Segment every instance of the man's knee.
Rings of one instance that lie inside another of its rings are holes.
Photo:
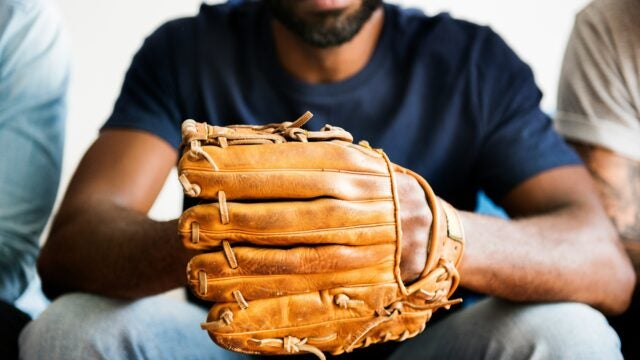
[[[87,356],[98,358],[105,355],[101,348],[110,346],[104,342],[116,339],[116,335],[119,331],[118,319],[111,319],[107,318],[108,310],[117,308],[119,301],[88,294],[77,293],[65,295],[54,301],[40,317],[27,326],[21,335],[20,340],[21,356],[28,359],[37,359],[50,357],[61,358],[68,356],[72,358],[81,358],[75,356]]]
[[[21,356],[26,359],[59,359],[82,358],[111,359],[172,357],[170,351],[183,351],[175,358],[204,358],[198,351],[208,351],[211,355],[221,350],[212,343],[198,325],[206,316],[206,311],[190,304],[163,297],[154,297],[133,301],[116,300],[89,294],[70,294],[61,297],[52,303],[42,315],[25,328],[20,338]],[[183,345],[189,345],[186,350]]]
[[[620,351],[620,342],[616,333],[609,325],[605,317],[598,311],[584,304],[567,302],[561,303],[535,304],[525,305],[496,300],[487,303],[489,317],[493,313],[493,318],[496,323],[495,330],[490,334],[494,337],[492,344],[497,345],[499,351],[508,354],[507,358],[532,358],[542,359],[551,358],[574,359],[609,359],[622,358]],[[501,340],[496,341],[495,336]]]
[[[489,298],[454,314],[432,325],[428,324],[425,332],[413,340],[407,341],[393,355],[393,359],[417,358],[423,359],[438,358],[475,359],[614,359],[621,358],[619,339],[602,314],[586,305],[574,303],[529,304],[515,303]]]

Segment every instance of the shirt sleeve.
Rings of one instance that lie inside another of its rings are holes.
[[[2,156],[0,160],[0,299],[10,303],[19,297],[35,274],[35,262],[39,249],[39,238],[51,213],[60,179],[64,134],[65,101],[69,72],[68,48],[59,17],[46,1],[23,1],[0,1],[0,143],[2,147]]]
[[[542,95],[535,83],[531,69],[521,61],[500,37],[491,31],[488,31],[478,50],[476,69],[477,73],[477,106],[482,125],[482,142],[479,149],[478,164],[479,183],[492,200],[499,201],[511,190],[524,181],[544,171],[560,166],[580,164],[580,160],[576,154],[553,129],[550,118],[539,107]]]
[[[640,88],[639,84],[640,58],[640,26],[637,21],[640,16],[640,2],[620,0],[618,1],[595,1],[577,15],[574,27],[565,53],[558,90],[558,110],[555,122],[558,131],[568,138],[589,144],[601,146],[631,159],[640,161]]]
[[[177,23],[173,21],[164,25],[149,36],[134,57],[125,77],[120,94],[116,102],[112,113],[102,129],[117,128],[133,129],[148,132],[162,138],[177,149],[181,141],[180,126],[182,120],[180,116],[181,112],[178,103],[179,98],[177,86],[175,60],[173,56],[175,52],[171,35]]]

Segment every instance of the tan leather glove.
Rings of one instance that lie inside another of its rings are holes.
[[[459,282],[457,267],[463,252],[463,230],[455,209],[435,195],[425,180],[413,172],[391,163],[382,150],[373,149],[365,142],[353,144],[351,135],[343,129],[326,125],[321,131],[313,132],[299,128],[312,116],[307,113],[296,121],[262,126],[241,126],[219,127],[188,120],[183,123],[183,154],[179,164],[179,177],[187,195],[202,199],[202,203],[186,210],[180,218],[179,233],[186,247],[206,251],[190,260],[187,270],[188,281],[195,296],[215,303],[202,327],[218,345],[233,351],[258,354],[285,354],[308,352],[324,358],[323,352],[338,354],[389,340],[402,341],[422,332],[433,311],[460,301],[449,299]],[[408,274],[418,258],[426,259],[414,275]]]

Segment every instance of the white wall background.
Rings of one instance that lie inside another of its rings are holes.
[[[59,197],[64,191],[82,155],[95,138],[99,128],[109,115],[132,56],[141,44],[144,38],[163,22],[172,18],[194,14],[198,11],[201,0],[57,0],[71,38],[73,57],[73,75],[71,83],[63,175]],[[457,17],[488,25],[504,37],[520,56],[533,67],[539,85],[544,92],[543,109],[553,110],[555,102],[557,81],[565,44],[569,35],[575,13],[586,4],[588,0],[448,0],[401,0],[396,2],[408,6],[423,8],[428,15],[446,11]],[[181,191],[173,173],[151,212],[151,216],[157,219],[175,218],[180,214]]]

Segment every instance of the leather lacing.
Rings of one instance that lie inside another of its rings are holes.
[[[345,294],[339,294],[334,297],[334,300],[335,304],[341,308],[345,309],[364,305],[364,301],[362,300],[351,299]]]
[[[220,216],[220,220],[223,225],[229,224],[230,220],[229,215],[229,211],[226,199],[226,195],[224,191],[218,191],[218,205]],[[222,243],[225,256],[231,268],[236,269],[238,266],[237,260],[229,242],[229,241],[223,239]],[[199,234],[200,230],[199,223],[195,221],[191,223],[191,242],[195,244],[199,243]]]
[[[425,310],[443,307],[448,308],[452,305],[462,302],[462,299],[447,300],[420,305],[405,301],[399,301],[387,307],[376,311],[377,317],[365,325],[357,332],[353,339],[343,346],[344,352],[351,352],[355,349],[365,347],[377,342],[402,341],[414,337],[424,331],[426,324],[422,324],[419,330],[412,333],[406,330],[398,334],[387,332],[377,340],[367,334],[380,325],[402,314],[404,305],[419,310]],[[291,336],[281,338],[249,339],[259,346],[282,346],[288,353],[296,353],[304,351],[314,354],[320,359],[326,358],[320,349],[310,344],[335,340],[338,334],[332,334],[321,338],[305,338],[301,339]],[[202,329],[216,330],[221,327],[230,325],[233,321],[233,314],[230,309],[226,308],[221,312],[218,320],[201,324]],[[339,294],[334,297],[334,304],[344,309],[364,305],[364,301],[350,298],[345,294]],[[249,306],[237,289],[233,294],[242,310]],[[440,297],[433,300],[438,301]],[[446,291],[442,296],[446,296]]]
[[[259,346],[264,346],[283,347],[288,353],[294,354],[303,351],[314,354],[321,360],[325,360],[326,358],[322,351],[317,347],[308,343],[321,343],[336,340],[337,334],[334,333],[324,337],[309,337],[301,339],[293,336],[286,336],[283,338],[271,338],[259,339],[251,338],[249,340],[255,343]]]
[[[232,293],[236,301],[241,309],[243,310],[249,307],[249,305],[245,299],[240,291],[241,290],[234,290]]]
[[[399,334],[395,334],[387,332],[377,341],[370,336],[367,336],[372,330],[384,323],[393,319],[397,316],[401,315],[403,310],[403,305],[420,310],[424,310],[433,309],[441,307],[445,307],[462,302],[461,298],[456,300],[445,301],[437,303],[433,303],[423,306],[417,306],[411,302],[399,301],[389,306],[388,308],[377,311],[378,316],[361,328],[356,334],[353,339],[343,347],[345,352],[351,352],[355,349],[369,346],[370,344],[378,342],[397,341],[402,341],[414,337],[424,331],[426,324],[422,324],[420,329],[412,333],[406,330]]]
[[[229,212],[227,203],[226,198],[226,193],[223,191],[219,191],[218,194],[218,204],[220,216],[221,223],[225,225],[230,223],[229,216]]]
[[[345,352],[350,352],[357,348],[366,347],[375,341],[368,334],[374,329],[380,325],[394,318],[402,313],[404,306],[417,310],[425,310],[434,309],[442,307],[449,309],[451,305],[461,303],[462,299],[447,300],[451,294],[445,289],[441,288],[431,291],[421,288],[412,295],[420,298],[424,300],[425,304],[421,305],[408,301],[398,301],[385,308],[376,311],[378,316],[361,328],[354,337],[344,348]],[[439,258],[438,266],[433,270],[424,278],[418,281],[427,284],[445,284],[447,280],[451,280],[451,288],[455,288],[459,281],[459,274],[452,262],[443,258]],[[418,331],[411,333],[407,330],[399,334],[385,333],[380,341],[385,342],[392,340],[402,341],[415,336],[422,332],[427,324],[423,324]],[[338,304],[338,300],[336,296],[336,304]]]
[[[233,321],[233,312],[228,308],[224,308],[221,313],[218,320],[207,322],[201,324],[201,329],[206,330],[215,331],[221,327],[230,325]]]
[[[200,186],[196,184],[192,184],[185,175],[186,174],[182,174],[179,176],[179,180],[184,189],[184,193],[192,197],[196,197],[200,194],[201,190]]]
[[[194,222],[191,223],[191,241],[193,244],[197,244],[199,241],[199,223],[194,221]]]
[[[354,139],[350,133],[339,127],[332,126],[328,124],[318,131],[310,131],[300,128],[313,117],[312,113],[307,111],[295,121],[257,126],[253,125],[235,125],[226,127],[212,126],[205,123],[199,124],[191,119],[184,121],[181,128],[184,145],[188,149],[187,153],[193,159],[205,159],[214,171],[220,171],[219,167],[209,153],[203,149],[202,144],[218,146],[224,149],[230,145],[247,145],[271,143],[282,143],[291,141],[298,142],[340,140],[351,143]],[[179,178],[187,196],[197,197],[202,189],[196,184],[192,184],[185,175],[181,174]],[[202,131],[198,132],[198,125],[203,127]]]
[[[207,294],[207,290],[208,284],[206,271],[200,270],[198,273],[199,287],[199,291],[201,295],[205,295]]]
[[[238,267],[238,263],[234,252],[228,240],[224,240],[222,241],[223,247],[223,251],[229,265],[232,269],[236,269]]]
[[[430,289],[425,289],[425,286],[432,284],[446,284],[446,281],[451,280],[451,285],[446,287],[449,289],[454,289],[458,286],[460,279],[459,273],[454,265],[451,261],[441,257],[438,262],[438,266],[425,276],[409,286],[412,289],[416,289],[418,290],[411,293],[431,303],[440,301],[447,298],[452,295],[452,291],[448,291],[444,288]]]
[[[207,160],[207,161],[215,171],[218,171],[219,169],[217,165],[208,153],[206,153],[202,148],[200,139],[194,139],[189,141],[189,156],[195,159],[203,158]],[[190,119],[183,122],[181,131],[184,139],[189,139],[193,137],[198,134],[197,123],[195,120]],[[208,129],[209,125],[204,123],[205,130],[208,134]]]

